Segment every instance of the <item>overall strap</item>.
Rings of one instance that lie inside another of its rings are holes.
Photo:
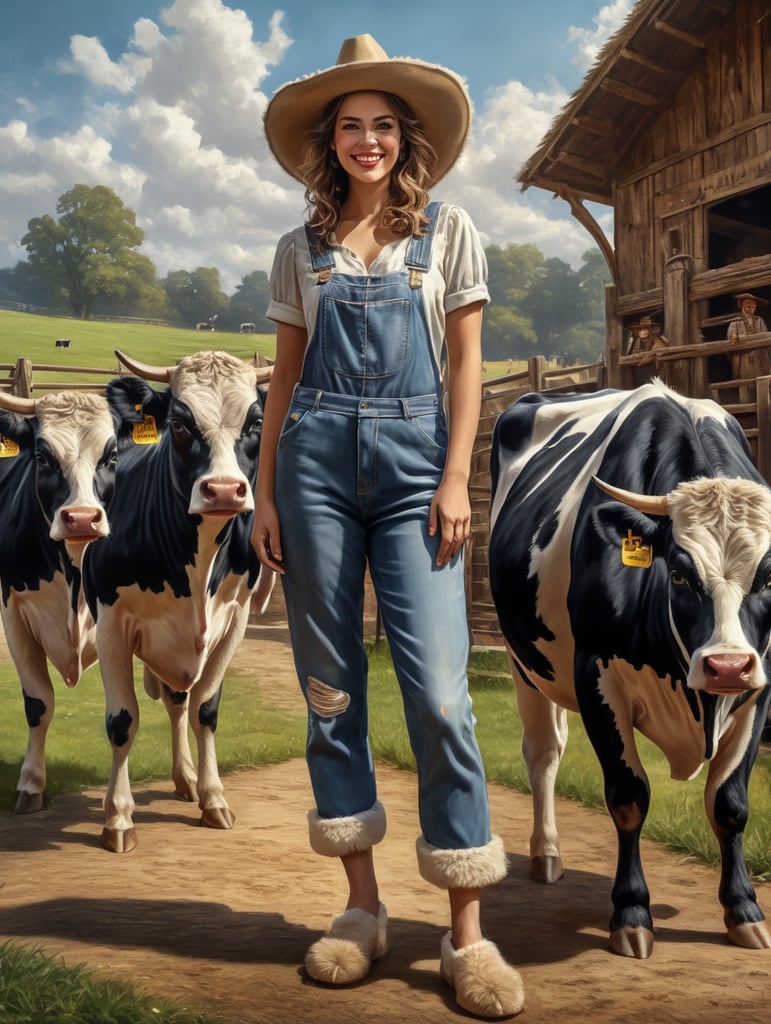
[[[422,237],[412,235],[405,258],[405,264],[410,273],[410,286],[414,288],[422,287],[422,274],[430,269],[432,248],[435,226],[442,203],[437,200],[428,204],[424,212],[428,219],[428,223],[424,227],[424,233]]]
[[[318,238],[308,225],[305,225],[305,232],[311,258],[312,270],[319,272],[319,282],[328,281],[334,269],[335,263],[333,252],[329,248],[326,252],[322,252],[320,248]]]

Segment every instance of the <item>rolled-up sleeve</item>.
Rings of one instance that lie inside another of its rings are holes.
[[[444,255],[444,274],[446,285],[444,306],[447,313],[479,301],[486,303],[490,301],[487,285],[487,263],[485,253],[476,229],[467,213],[459,207],[450,207],[448,212],[447,233],[447,243]]]
[[[268,319],[305,328],[305,320],[300,282],[298,278],[295,255],[295,236],[293,231],[281,237],[277,246],[270,277],[270,289],[271,299],[266,315]]]

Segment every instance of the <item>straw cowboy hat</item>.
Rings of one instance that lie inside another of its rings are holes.
[[[276,91],[265,112],[264,127],[271,150],[280,164],[291,176],[302,181],[297,167],[302,163],[306,134],[316,127],[327,104],[338,96],[355,91],[374,91],[394,94],[407,102],[437,154],[437,163],[432,174],[431,185],[435,184],[450,170],[460,154],[469,131],[472,109],[464,81],[453,72],[440,66],[409,58],[390,58],[371,35],[365,34],[344,40],[336,65],[286,84]]]
[[[744,292],[733,296],[736,300],[738,309],[739,307],[740,309],[744,300],[753,300],[758,306],[762,306],[764,307],[768,305],[768,300],[748,292]]]

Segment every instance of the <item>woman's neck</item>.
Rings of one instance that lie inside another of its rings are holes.
[[[341,209],[340,216],[340,221],[357,222],[369,220],[377,221],[386,203],[388,196],[388,184],[362,187],[358,182],[350,182],[350,191]]]

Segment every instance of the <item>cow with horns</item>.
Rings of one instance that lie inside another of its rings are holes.
[[[132,667],[133,655],[143,662],[145,690],[164,703],[172,723],[172,773],[178,797],[198,800],[204,826],[232,828],[233,820],[218,772],[214,740],[223,675],[246,628],[254,587],[266,606],[275,575],[261,568],[249,542],[263,409],[259,385],[269,379],[271,368],[258,369],[224,352],[200,352],[184,358],[174,367],[150,367],[115,352],[133,374],[109,382],[106,399],[119,422],[120,455],[110,536],[93,545],[83,564],[84,589],[96,624],[96,643],[105,692],[107,734],[112,747],[113,767],[104,802],[105,816],[102,845],[112,852],[127,852],[137,844],[127,760],[139,722]],[[187,740],[188,720],[197,740],[198,764],[195,772]],[[153,390],[148,380],[168,383],[166,390]]]
[[[534,797],[534,829],[531,839],[531,877],[549,883],[562,873],[553,797],[555,776],[567,737],[565,708],[579,712],[602,768],[607,806],[617,831],[618,851],[609,947],[622,955],[644,958],[653,952],[649,895],[640,860],[639,838],[649,805],[650,787],[633,739],[635,727],[664,752],[675,779],[691,779],[708,760],[704,806],[721,851],[720,897],[729,941],[747,948],[771,948],[771,935],[756,900],[741,846],[748,815],[748,783],[769,705],[768,653],[771,624],[771,492],[752,464],[744,435],[736,421],[712,401],[682,398],[657,381],[632,391],[548,399],[533,395],[518,400],[498,418],[493,437],[491,528],[489,556],[491,590],[512,661],[523,727],[523,749]]]
[[[76,392],[49,393],[35,400],[0,394],[0,512],[4,526],[0,530],[0,613],[10,653],[20,678],[28,727],[28,743],[19,778],[15,806],[16,813],[31,813],[43,809],[46,777],[45,748],[47,732],[54,714],[55,697],[49,669],[49,661],[70,688],[77,684],[83,671],[96,661],[94,625],[83,596],[80,568],[85,547],[108,533],[108,508],[113,494],[117,451],[116,429],[106,400],[100,395]]]

